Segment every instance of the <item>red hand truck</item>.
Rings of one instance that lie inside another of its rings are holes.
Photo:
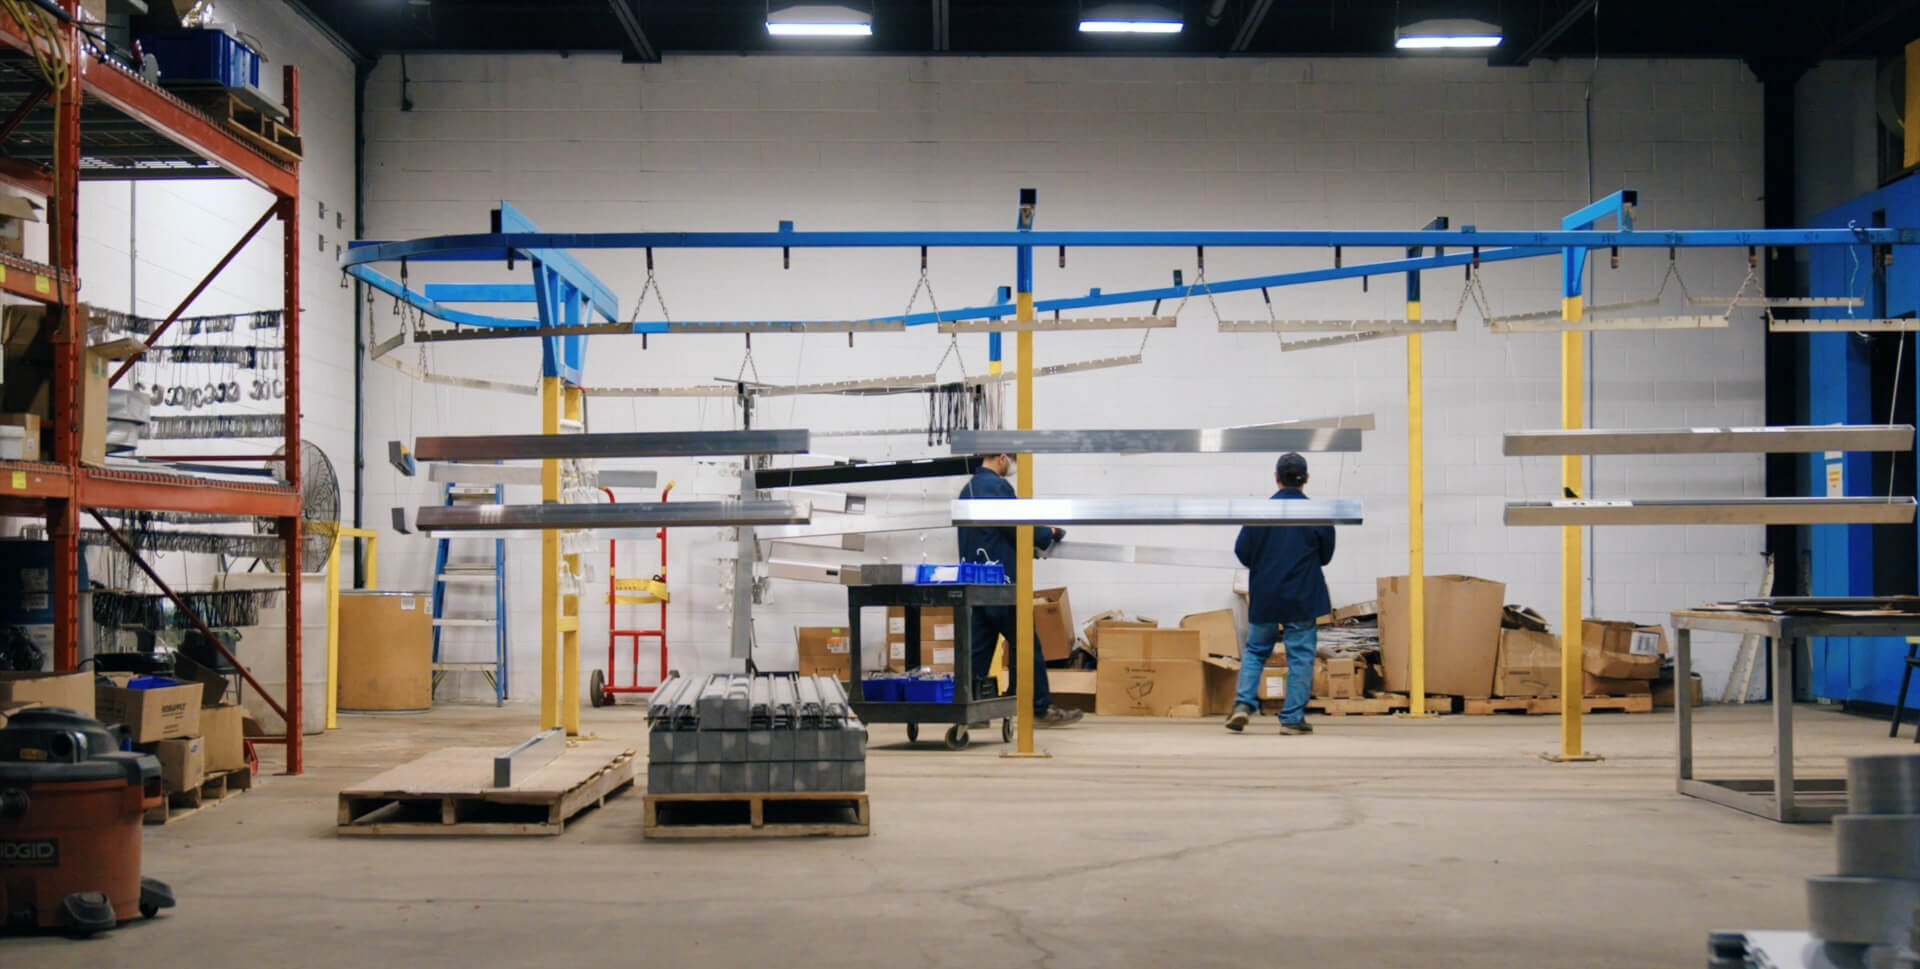
[[[650,694],[670,676],[667,622],[669,591],[666,585],[668,546],[667,529],[663,526],[655,533],[660,549],[660,570],[650,578],[621,578],[617,569],[618,540],[609,540],[609,633],[607,665],[605,671],[594,669],[590,675],[589,698],[594,707],[612,705],[619,694]],[[642,606],[658,604],[658,626],[650,629],[621,629],[619,623],[622,606]],[[652,684],[641,683],[642,645],[646,639],[658,640],[659,678]],[[631,642],[631,658],[628,681],[618,684],[618,656],[622,640]],[[661,502],[667,502],[674,485],[671,481],[661,495]],[[602,487],[611,502],[617,501],[612,489]]]

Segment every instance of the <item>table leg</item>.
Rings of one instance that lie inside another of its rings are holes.
[[[956,697],[966,704],[975,700],[971,653],[971,610],[964,601],[953,608],[955,649],[954,660]]]
[[[1792,731],[1792,665],[1798,642],[1794,639],[1775,639],[1772,643],[1774,659],[1773,707],[1776,740],[1774,782],[1775,786],[1775,820],[1788,823],[1795,815],[1793,738]]]
[[[1690,678],[1691,656],[1691,629],[1679,628],[1676,632],[1675,655],[1675,701],[1677,736],[1677,783],[1691,779],[1693,775],[1692,754],[1693,747]]]
[[[848,613],[849,693],[851,700],[864,700],[864,694],[862,686],[863,671],[862,660],[863,656],[861,620],[862,607],[858,604],[850,601]]]
[[[924,665],[932,665],[928,662],[931,658],[922,654],[921,621],[921,608],[917,606],[905,606],[906,667],[908,672],[916,671]]]

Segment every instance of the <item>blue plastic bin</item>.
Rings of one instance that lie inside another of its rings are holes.
[[[916,584],[1006,584],[1006,574],[1003,566],[964,563],[957,565],[919,565],[916,577]]]
[[[864,699],[869,702],[899,702],[903,700],[903,688],[906,680],[896,676],[878,676],[863,680],[862,691]]]
[[[955,682],[951,676],[938,677],[912,678],[900,681],[904,688],[903,701],[918,703],[954,703],[956,698]]]
[[[142,51],[159,62],[162,86],[189,84],[210,84],[233,88],[259,86],[260,59],[254,51],[224,31],[207,29],[193,29],[142,34],[139,38]]]

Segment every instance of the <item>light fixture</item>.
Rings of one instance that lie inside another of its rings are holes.
[[[769,2],[767,9],[766,24],[769,35],[785,37],[866,37],[872,35],[872,12],[849,4],[835,4],[799,3],[776,4]]]
[[[1115,3],[1082,10],[1079,30],[1085,33],[1142,34],[1172,34],[1181,32],[1184,24],[1180,14],[1159,5]]]
[[[1504,37],[1498,26],[1478,20],[1463,18],[1425,20],[1395,28],[1395,48],[1406,50],[1483,50],[1499,46]]]

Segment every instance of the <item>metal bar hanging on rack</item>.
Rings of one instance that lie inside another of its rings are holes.
[[[1865,306],[1865,300],[1858,297],[1741,297],[1731,299],[1707,297],[1687,297],[1686,302],[1690,305],[1722,306],[1767,308],[1820,308],[1835,307],[1848,308]]]
[[[278,536],[174,531],[152,531],[141,534],[142,547],[156,551],[188,552],[207,554],[221,554],[242,558],[277,560],[284,558],[284,544]],[[90,529],[81,531],[82,544],[101,546],[116,544],[107,533]]]
[[[1861,452],[1904,452],[1913,450],[1915,429],[1912,425],[1857,425],[1853,426],[1806,426],[1613,430],[1593,429],[1509,432],[1504,437],[1505,456],[1622,455],[1631,454],[1814,453],[1832,451]]]
[[[1148,316],[1144,317],[1131,317],[1021,320],[1015,319],[944,322],[937,325],[938,332],[945,334],[1042,332],[1137,330],[1144,329],[1171,328],[1177,326],[1177,317]]]
[[[1505,512],[1506,526],[1600,526],[1733,525],[1909,524],[1915,519],[1915,500],[1910,497],[1877,498],[1865,497],[1776,497],[1660,500],[1583,500],[1508,503]]]
[[[202,416],[168,416],[151,418],[141,437],[150,440],[231,438],[270,438],[283,437],[285,433],[284,415],[272,414],[238,414]]]
[[[1437,332],[1452,332],[1457,330],[1457,320],[1410,320],[1406,319],[1352,320],[1255,320],[1221,320],[1218,325],[1218,331],[1224,333],[1342,333],[1396,335]]]
[[[536,466],[456,463],[432,463],[427,470],[430,481],[471,485],[541,485],[542,468]],[[657,487],[657,472],[651,471],[601,468],[594,471],[599,486],[649,488]]]
[[[1730,320],[1724,316],[1670,316],[1666,317],[1640,317],[1608,319],[1584,319],[1580,321],[1511,322],[1509,317],[1489,324],[1488,329],[1495,333],[1553,333],[1719,329],[1730,327]]]
[[[811,522],[811,509],[807,502],[771,501],[729,501],[459,506],[421,506],[416,515],[416,528],[427,531],[477,531],[628,528],[647,526],[666,527],[731,527],[762,524],[805,524]]]
[[[974,456],[953,456],[889,462],[867,462],[810,467],[758,469],[755,473],[755,488],[764,490],[769,489],[822,486],[972,475],[981,465],[981,460]]]
[[[959,526],[1089,525],[1209,525],[1288,526],[1353,525],[1363,524],[1362,503],[1356,499],[1315,499],[1282,501],[1248,498],[1127,498],[985,499],[960,499],[952,502],[952,524]]]
[[[259,218],[176,306],[166,319],[156,326],[147,337],[146,342],[150,347],[179,319],[185,311],[210,285],[267,223],[280,213],[281,201],[277,198]],[[134,364],[135,360],[129,360],[113,373],[108,382],[109,386],[119,381]]]
[[[191,624],[186,615],[173,606],[173,600],[164,595],[132,593],[115,590],[95,590],[93,597],[93,617],[100,625],[117,628],[137,627],[154,630],[188,628]],[[178,598],[213,627],[241,627],[259,625],[259,609],[276,605],[281,589],[252,589],[180,593]]]
[[[1906,318],[1812,319],[1770,320],[1768,328],[1770,332],[1787,333],[1821,333],[1854,332],[1864,333],[1891,332],[1897,333],[1920,332],[1920,319]]]
[[[951,448],[958,454],[1077,453],[1204,453],[1304,451],[1311,452],[1360,452],[1363,431],[1351,429],[1279,427],[1273,428],[1069,430],[965,430],[953,432]]]
[[[590,433],[565,435],[493,435],[420,437],[413,451],[419,460],[475,461],[480,460],[645,457],[686,457],[755,454],[804,453],[809,449],[808,431],[796,429],[735,431]]]

